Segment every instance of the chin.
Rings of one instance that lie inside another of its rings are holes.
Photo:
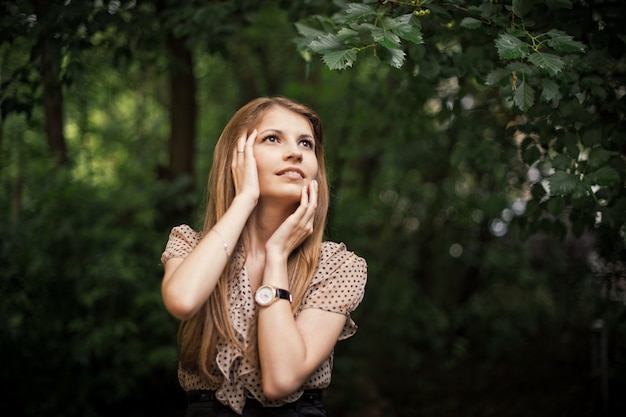
[[[273,201],[277,203],[289,204],[293,204],[298,205],[301,200],[301,189],[298,187],[293,187],[298,189],[296,190],[289,190],[291,191],[282,190],[282,192],[276,192],[262,193],[261,197],[268,201]]]

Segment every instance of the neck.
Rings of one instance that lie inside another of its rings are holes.
[[[246,227],[247,230],[244,239],[244,244],[247,257],[257,258],[265,255],[265,245],[267,241],[281,224],[295,211],[298,205],[280,206],[264,203],[261,199],[249,218]]]

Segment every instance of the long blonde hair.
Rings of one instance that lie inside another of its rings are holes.
[[[213,163],[208,181],[208,196],[204,221],[203,234],[208,232],[229,208],[235,196],[235,189],[231,163],[237,140],[244,132],[250,134],[270,107],[279,106],[301,115],[308,120],[312,128],[316,145],[315,150],[318,166],[318,207],[314,218],[313,233],[297,248],[291,254],[288,261],[288,270],[290,289],[293,297],[292,312],[296,312],[316,270],[323,238],[327,213],[329,205],[329,188],[324,160],[322,125],[318,115],[310,108],[293,100],[282,97],[262,97],[249,102],[237,111],[226,125],[215,147]],[[232,342],[245,353],[253,364],[257,362],[256,342],[246,348],[236,336],[229,315],[227,285],[232,266],[231,256],[214,290],[201,310],[191,319],[181,322],[178,334],[181,366],[185,369],[198,371],[210,381],[217,382],[215,376],[210,372],[215,356],[218,338]]]

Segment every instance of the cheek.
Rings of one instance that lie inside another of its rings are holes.
[[[310,166],[308,171],[311,173],[311,179],[317,178],[318,173],[319,171],[319,167],[317,161],[317,159],[313,159],[310,163]]]

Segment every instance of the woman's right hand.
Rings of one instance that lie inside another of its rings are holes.
[[[231,166],[234,180],[236,196],[249,196],[255,204],[258,200],[260,193],[257,167],[253,149],[254,142],[257,136],[256,128],[248,137],[245,132],[237,141],[237,146],[233,151],[232,165]]]

